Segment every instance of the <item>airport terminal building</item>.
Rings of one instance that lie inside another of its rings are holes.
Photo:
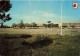
[[[75,21],[77,22],[62,22],[62,27],[66,27],[70,28],[75,27],[76,28],[80,28],[80,21]],[[61,27],[61,23],[57,23],[59,24],[59,27]]]
[[[72,27],[76,28],[80,28],[80,21],[76,21],[74,22],[62,22],[62,27],[65,28],[72,28]],[[48,23],[36,23],[38,28],[44,28],[43,24],[44,26],[44,24],[48,25]],[[54,28],[56,24],[57,26],[57,28],[61,28],[61,23],[50,23],[53,24],[54,27],[51,28]],[[26,24],[31,24],[32,23],[28,23]],[[9,27],[13,27],[11,26],[13,25],[9,26]],[[29,27],[24,27],[27,28]],[[23,23],[25,24],[27,23]]]

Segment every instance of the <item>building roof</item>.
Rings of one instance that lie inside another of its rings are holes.
[[[80,21],[74,21],[72,22],[61,22],[64,23],[80,23]]]

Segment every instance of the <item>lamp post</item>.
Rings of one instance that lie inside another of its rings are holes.
[[[62,35],[62,2],[61,4],[61,37]]]

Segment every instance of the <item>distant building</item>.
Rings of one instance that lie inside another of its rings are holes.
[[[12,28],[12,25],[8,25],[8,27]]]
[[[75,21],[77,22],[62,22],[62,27],[66,27],[71,28],[71,27],[80,28],[80,21]],[[57,23],[59,24],[59,27],[61,27],[61,23]]]
[[[80,21],[75,21],[77,22],[62,22],[62,27],[65,28],[72,28],[72,27],[76,28],[80,28]],[[43,25],[45,24],[48,25],[48,23],[36,23],[37,25],[38,26],[33,28],[45,28]],[[61,28],[61,23],[50,23],[54,25],[50,27],[57,27]],[[27,26],[24,28],[32,28],[31,26]],[[31,25],[31,23],[25,23],[23,24]],[[17,23],[19,24],[21,21],[21,20]],[[12,27],[11,25],[10,27]]]
[[[36,22],[37,26],[42,27],[43,27],[43,23],[37,23]]]

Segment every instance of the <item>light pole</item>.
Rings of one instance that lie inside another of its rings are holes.
[[[61,4],[61,37],[62,35],[62,2]]]

